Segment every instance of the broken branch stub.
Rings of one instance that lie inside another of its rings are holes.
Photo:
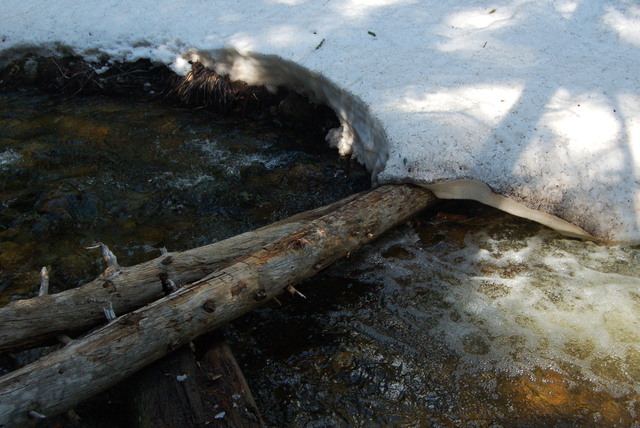
[[[145,307],[118,318],[111,323],[30,365],[3,376],[0,380],[0,427],[10,424],[22,424],[30,420],[29,411],[50,417],[72,408],[85,399],[115,384],[171,351],[201,335],[249,311],[264,301],[280,293],[289,286],[309,277],[388,230],[436,202],[436,198],[431,192],[408,185],[381,186],[353,200],[264,247],[253,252],[203,279]]]
[[[49,294],[49,271],[51,270],[46,267],[42,267],[41,272],[40,270],[41,281],[38,295],[40,296],[44,296]]]

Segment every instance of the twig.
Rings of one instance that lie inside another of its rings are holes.
[[[49,269],[46,267],[42,267],[41,271],[40,272],[41,280],[40,287],[38,295],[40,296],[44,296],[48,294],[49,294]]]
[[[293,285],[289,285],[287,288],[287,292],[288,290],[290,294],[295,295],[297,295],[296,294],[305,299],[306,299],[306,296],[296,289]]]
[[[58,69],[64,78],[68,80],[70,77],[61,67],[55,60],[54,58],[51,58],[51,60]]]
[[[105,316],[108,321],[109,322],[110,322],[116,319],[116,315],[114,311],[113,306],[111,301],[109,301],[107,307],[103,307],[103,311]]]
[[[34,410],[30,410],[28,413],[30,417],[34,418],[35,419],[45,419],[46,417],[46,416],[42,414],[37,412]]]
[[[102,243],[98,243],[94,245],[86,248],[87,249],[94,249],[101,248],[103,258],[106,263],[108,268],[118,269],[119,267],[116,256],[113,253],[108,247],[108,246]]]

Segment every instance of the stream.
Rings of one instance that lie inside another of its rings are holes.
[[[265,421],[271,426],[333,427],[338,426],[640,426],[640,247],[607,247],[562,236],[539,225],[469,201],[446,201],[300,285],[307,300],[283,294],[280,305],[270,302],[226,327],[226,337],[245,374]],[[132,265],[158,256],[162,248],[177,251],[214,242],[334,201],[369,187],[369,175],[302,131],[287,130],[268,122],[225,117],[206,112],[105,97],[61,97],[32,92],[0,93],[0,305],[37,294],[40,267],[50,265],[52,293],[75,287],[96,277],[104,268],[99,252],[85,248],[102,241],[110,247],[122,265]],[[98,411],[106,426],[116,426],[104,404],[77,411],[88,422]],[[10,364],[1,360],[0,374],[8,372]],[[117,386],[108,395],[117,398]],[[115,398],[112,407],[124,405]]]

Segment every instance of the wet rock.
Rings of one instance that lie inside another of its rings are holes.
[[[634,349],[630,349],[625,356],[625,361],[627,369],[627,374],[632,378],[635,383],[640,383],[640,351]]]
[[[595,348],[595,344],[591,339],[583,340],[574,340],[567,341],[564,346],[564,352],[580,360],[584,361],[591,356]]]
[[[72,210],[73,198],[74,197],[64,192],[60,189],[56,188],[48,192],[41,200],[39,204],[40,206],[38,210],[40,213],[47,214],[60,219],[71,219],[70,211]]]
[[[38,212],[47,216],[50,221],[57,222],[63,222],[71,220],[81,223],[90,223],[95,219],[98,209],[98,196],[90,193],[79,193],[71,191],[65,191],[59,188],[55,188],[46,193],[36,204]]]

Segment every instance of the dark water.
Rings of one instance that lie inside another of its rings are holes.
[[[268,424],[276,426],[637,426],[640,408],[640,247],[604,247],[563,237],[543,227],[474,203],[445,203],[408,225],[403,226],[300,286],[307,299],[281,296],[282,307],[272,302],[230,325],[225,332]],[[0,96],[0,301],[34,295],[38,287],[40,266],[51,265],[54,291],[73,287],[96,276],[103,268],[99,253],[84,248],[98,241],[108,244],[125,266],[158,256],[161,247],[178,250],[212,242],[330,202],[369,186],[367,173],[355,167],[346,175],[347,165],[322,143],[266,124],[223,118],[205,113],[103,98],[77,99],[19,93]],[[98,420],[113,412],[113,405],[103,402]]]
[[[52,266],[52,287],[57,290],[73,287],[95,276],[102,268],[99,252],[84,249],[97,242],[104,242],[113,250],[123,265],[131,265],[157,256],[161,247],[176,251],[210,243],[334,201],[369,186],[368,176],[362,169],[354,168],[346,175],[347,164],[321,143],[302,133],[287,132],[270,124],[228,119],[199,111],[194,112],[141,103],[128,103],[105,98],[55,98],[36,94],[16,93],[0,96],[0,280],[1,304],[13,296],[32,296],[39,282],[38,273],[41,266]]]

